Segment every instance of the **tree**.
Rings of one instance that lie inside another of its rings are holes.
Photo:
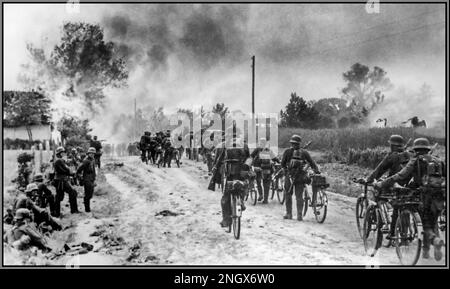
[[[82,142],[87,141],[91,138],[89,133],[93,130],[89,126],[89,122],[87,119],[83,120],[76,117],[70,116],[65,116],[61,118],[57,125],[58,130],[61,132],[61,136],[62,140],[67,141],[72,138],[72,142],[78,142],[76,141]]]
[[[289,102],[286,106],[285,112],[282,109],[280,113],[281,117],[281,125],[287,127],[295,127],[308,128],[315,129],[319,127],[321,119],[319,113],[313,106],[314,102],[307,103],[304,99],[300,97],[295,93],[291,93],[291,97]]]
[[[115,46],[113,42],[105,42],[103,30],[99,25],[80,22],[73,23],[68,21],[62,28],[62,36],[59,44],[54,47],[48,59],[47,58],[42,48],[37,48],[30,44],[27,47],[34,65],[25,65],[24,70],[19,79],[24,83],[31,83],[40,87],[48,91],[64,90],[64,96],[82,98],[90,108],[93,108],[93,104],[97,103],[101,104],[104,97],[104,89],[108,87],[120,87],[126,84],[128,76],[123,59],[115,56]]]
[[[33,141],[30,125],[48,124],[50,123],[51,117],[50,99],[44,94],[34,91],[29,92],[19,91],[3,91],[4,107],[4,126],[19,126],[24,125],[27,130],[29,141]]]
[[[333,128],[338,127],[338,120],[344,115],[348,114],[347,101],[343,99],[339,98],[325,98],[321,99],[314,103],[313,107],[319,112],[321,119],[321,128]]]
[[[388,73],[381,68],[376,66],[371,70],[366,66],[359,63],[355,63],[348,72],[343,73],[343,78],[346,83],[346,85],[341,91],[345,97],[353,103],[356,110],[360,111],[364,108],[369,111],[384,100],[384,95],[380,94],[393,88],[393,86],[389,78],[385,76]]]

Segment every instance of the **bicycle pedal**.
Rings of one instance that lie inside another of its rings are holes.
[[[320,215],[320,212],[316,212],[318,211],[314,212],[315,215]]]

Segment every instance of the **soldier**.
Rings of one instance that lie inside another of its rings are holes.
[[[283,154],[281,164],[282,168],[289,173],[285,179],[286,201],[286,214],[283,219],[292,219],[292,199],[293,189],[290,185],[294,185],[295,191],[297,210],[297,220],[302,221],[303,199],[303,192],[305,184],[308,180],[308,176],[304,168],[307,162],[311,167],[315,173],[320,174],[319,170],[316,164],[306,150],[300,148],[301,138],[297,135],[293,135],[290,140],[291,148],[288,148]]]
[[[379,179],[381,176],[387,172],[389,177],[399,172],[408,162],[410,157],[409,153],[405,151],[405,143],[403,137],[399,135],[391,135],[389,142],[391,151],[384,158],[370,175],[367,177],[366,182],[371,183],[375,180]],[[394,236],[395,224],[398,217],[398,210],[394,204],[394,209],[392,215],[392,220],[389,233],[386,238],[390,239]],[[401,185],[405,185],[407,184],[401,181]]]
[[[5,237],[7,243],[11,245],[15,248],[19,250],[25,250],[31,247],[36,247],[46,252],[51,251],[51,248],[48,247],[46,241],[44,237],[36,228],[31,221],[31,212],[27,209],[21,208],[16,211],[14,220],[15,224],[13,228],[7,233]]]
[[[53,194],[44,182],[44,178],[42,174],[37,174],[33,177],[33,181],[37,186],[38,188],[36,200],[35,201],[37,205],[41,208],[45,208],[49,207],[52,216],[55,216],[55,197]]]
[[[237,138],[233,136],[233,141],[227,143],[226,147],[219,157],[218,163],[223,160],[226,180],[225,186],[221,200],[222,216],[223,218],[220,224],[223,227],[228,227],[231,222],[231,189],[228,182],[232,182],[237,181],[244,182],[246,177],[242,174],[245,171],[244,166],[245,160],[250,156],[249,152]],[[246,206],[242,206],[242,210],[244,210]]]
[[[70,153],[68,156],[67,164],[71,169],[72,170],[76,170],[80,162],[81,161],[75,148],[72,148]],[[70,178],[72,186],[73,185],[74,185],[78,186],[79,184],[76,174]]]
[[[258,201],[263,200],[263,204],[267,204],[270,187],[270,179],[272,172],[272,168],[271,161],[278,162],[279,164],[279,160],[270,148],[266,147],[267,142],[265,138],[261,138],[258,147],[252,152],[251,157],[253,160],[253,165],[255,169],[257,186],[258,186],[259,196]],[[263,186],[260,184],[263,183]]]
[[[83,148],[79,146],[77,147],[77,151],[79,158],[80,161],[84,160],[84,159],[86,156],[86,154]]]
[[[141,158],[142,162],[144,162],[148,163],[149,156],[148,155],[150,148],[151,133],[149,131],[145,131],[143,136],[141,136],[140,142]]]
[[[81,174],[83,182],[84,188],[84,200],[85,212],[90,212],[90,199],[92,198],[94,190],[96,174],[95,169],[95,163],[94,156],[96,152],[95,148],[91,147],[87,151],[87,156],[77,170],[77,174]]]
[[[13,213],[20,209],[27,209],[31,212],[33,217],[33,221],[40,227],[44,228],[48,231],[56,230],[60,230],[61,226],[51,217],[45,209],[39,207],[34,203],[33,198],[37,195],[38,191],[38,186],[34,183],[30,183],[27,187],[24,194],[19,194],[15,200],[12,209]]]
[[[55,217],[60,217],[60,203],[64,198],[64,194],[66,191],[69,195],[70,210],[72,214],[79,213],[77,205],[77,193],[71,186],[68,181],[69,176],[73,174],[70,169],[66,164],[63,158],[65,151],[63,147],[58,147],[56,150],[56,159],[53,164],[55,173],[54,184],[56,189],[55,212]]]
[[[444,207],[445,198],[442,190],[445,186],[445,164],[436,157],[430,154],[431,147],[427,138],[417,138],[413,144],[413,149],[415,154],[409,161],[403,169],[385,180],[376,184],[377,188],[385,189],[393,186],[395,182],[405,183],[409,183],[409,187],[414,188],[420,188],[424,189],[422,196],[423,205],[422,218],[424,232],[423,247],[423,258],[429,258],[430,245],[434,245],[434,256],[436,260],[442,259],[442,247],[445,243],[439,236],[439,232],[437,228],[437,221],[440,214]]]
[[[101,164],[100,160],[102,153],[102,147],[101,142],[97,140],[97,136],[94,136],[93,139],[90,144],[90,147],[94,147],[96,149],[96,153],[94,157],[96,165],[97,165],[100,170]]]

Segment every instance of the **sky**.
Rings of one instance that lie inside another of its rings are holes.
[[[109,90],[105,116],[111,118],[127,109],[132,113],[135,98],[139,107],[152,106],[173,110],[179,107],[188,108],[198,104],[209,108],[219,101],[234,109],[251,111],[251,55],[256,57],[255,87],[256,111],[268,113],[279,112],[288,102],[292,91],[308,100],[340,96],[339,90],[345,86],[341,75],[357,62],[373,67],[378,66],[384,69],[394,85],[394,89],[386,94],[386,98],[399,100],[417,92],[424,83],[430,85],[434,95],[426,104],[429,109],[443,107],[445,96],[445,6],[433,4],[382,4],[379,14],[368,14],[363,4],[251,4],[247,5],[163,4],[134,5],[130,4],[81,4],[79,13],[69,13],[65,4],[4,4],[4,90],[21,89],[17,77],[21,70],[21,65],[29,62],[25,44],[32,43],[49,51],[59,40],[62,23],[66,21],[83,21],[100,24],[104,28],[106,40],[116,43],[118,53],[126,59],[130,75],[127,89]],[[406,103],[412,107],[418,103]],[[423,112],[423,119],[429,116]]]

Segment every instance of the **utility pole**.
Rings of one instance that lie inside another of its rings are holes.
[[[258,139],[257,130],[255,131],[255,56],[253,56],[251,57],[252,61],[252,131],[255,132],[256,137],[256,139]]]
[[[136,113],[137,115],[136,108],[136,97],[134,100],[134,124],[135,122],[133,133],[134,131],[134,141],[136,141],[137,137],[137,132],[136,134],[137,126],[137,120]]]

